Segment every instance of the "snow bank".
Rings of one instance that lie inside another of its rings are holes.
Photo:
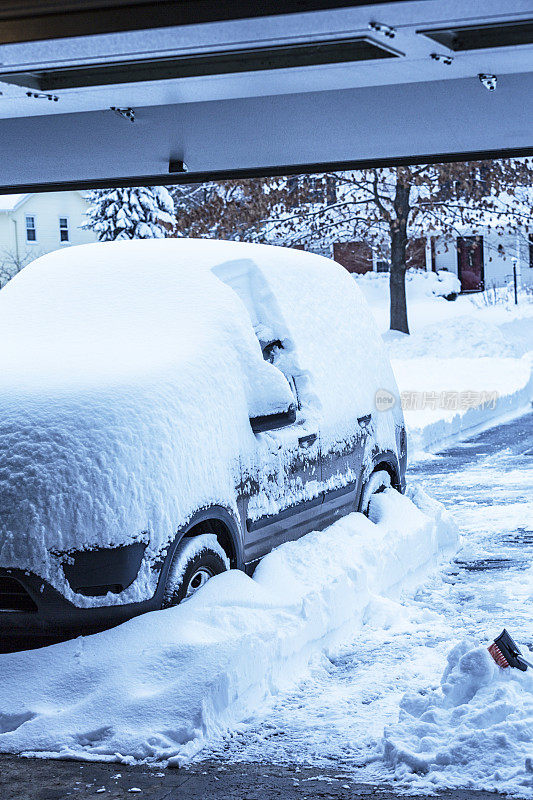
[[[405,421],[409,432],[408,440],[410,456],[421,450],[439,447],[460,435],[527,409],[533,397],[533,380],[530,349],[533,335],[533,317],[523,308],[506,315],[495,309],[475,310],[469,300],[471,312],[417,326],[415,309],[415,326],[411,335],[388,331],[383,334],[403,400]],[[434,301],[434,318],[439,317],[443,304]]]
[[[406,275],[407,302],[410,336],[389,330],[389,290],[387,273],[370,273],[357,277],[356,282],[369,303],[385,342],[403,401],[410,458],[421,451],[443,447],[456,438],[525,411],[533,398],[533,379],[531,371],[531,353],[533,337],[533,305],[525,293],[521,296],[519,305],[515,306],[511,296],[500,293],[494,302],[491,292],[459,296],[455,302],[446,301],[439,289],[440,279],[457,281],[455,276],[445,271],[436,274],[409,270]]]
[[[401,391],[408,434],[409,457],[413,458],[421,451],[440,447],[454,438],[482,426],[488,425],[509,415],[519,414],[528,408],[533,397],[533,379],[530,356],[526,355],[521,358],[457,358],[450,360],[428,357],[408,359],[394,359],[392,363]]]
[[[533,797],[533,670],[523,673],[515,669],[501,670],[494,662],[484,647],[475,647],[465,640],[451,650],[439,689],[407,693],[401,700],[399,722],[385,729],[383,743],[384,760],[394,769],[395,778],[410,789],[427,792],[446,787],[474,788]]]
[[[427,298],[443,297],[460,294],[461,284],[457,276],[446,270],[440,270],[436,272],[419,269],[409,269],[406,273],[406,290],[408,303]],[[351,276],[356,280],[357,284],[371,305],[379,303],[384,296],[389,300],[389,272],[375,272],[371,271],[360,275],[355,273]]]
[[[505,335],[499,326],[488,320],[472,315],[465,315],[430,323],[408,335],[393,331],[387,331],[383,336],[392,359],[421,358],[431,356],[443,359],[491,357],[496,358],[513,357],[517,355],[513,336]]]
[[[176,608],[146,614],[110,631],[34,651],[0,656],[0,752],[112,761],[159,760],[182,764],[209,739],[218,736],[304,672],[311,656],[359,627],[367,606],[376,595],[397,595],[434,565],[443,552],[456,546],[458,532],[441,505],[414,491],[412,500],[390,489],[373,500],[372,521],[357,513],[344,518],[323,532],[316,532],[281,546],[263,559],[252,578],[234,570],[213,578],[188,602]]]

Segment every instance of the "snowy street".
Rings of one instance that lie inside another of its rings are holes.
[[[414,465],[407,478],[451,510],[463,536],[459,553],[418,590],[414,598],[407,591],[399,601],[376,595],[366,608],[362,626],[352,636],[316,654],[304,679],[276,695],[222,738],[214,737],[184,772],[167,771],[117,764],[5,759],[0,768],[13,798],[92,798],[102,788],[98,796],[127,797],[132,788],[142,788],[142,796],[153,799],[203,796],[207,792],[216,797],[259,796],[249,785],[262,789],[260,797],[350,797],[369,793],[361,784],[382,784],[385,798],[393,785],[405,793],[431,791],[449,786],[464,789],[503,789],[524,797],[532,796],[530,769],[524,767],[524,752],[531,754],[532,689],[530,675],[486,676],[487,666],[470,672],[470,693],[447,709],[434,702],[437,725],[426,712],[422,732],[416,705],[435,693],[450,650],[465,638],[471,647],[487,644],[506,626],[521,646],[532,648],[531,631],[532,556],[531,505],[527,503],[533,467],[533,414],[529,414],[477,435],[434,457],[430,456]],[[440,754],[439,763],[432,762],[426,740],[430,740]],[[412,769],[413,752],[418,749],[418,769]],[[36,793],[36,781],[49,787],[41,794]],[[459,791],[449,796],[466,797],[469,792]],[[398,725],[399,703],[403,720]],[[264,774],[264,787],[256,785]]]

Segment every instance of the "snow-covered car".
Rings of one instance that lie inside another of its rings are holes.
[[[380,336],[359,289],[343,267],[323,257],[284,248],[207,240],[170,239],[92,244],[53,252],[33,262],[0,291],[0,635],[12,638],[95,630],[139,614],[180,602],[210,578],[228,568],[252,571],[257,560],[282,542],[325,527],[348,512],[367,509],[371,495],[388,485],[404,490],[406,436],[396,385]]]

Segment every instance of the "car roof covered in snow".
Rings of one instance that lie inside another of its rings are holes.
[[[181,258],[199,249],[185,242],[152,240],[89,245],[53,252],[33,262],[0,291],[0,557],[2,564],[33,570],[72,598],[72,591],[53,564],[53,552],[133,541],[149,532],[149,559],[171,540],[175,533],[198,508],[216,504],[235,511],[235,494],[239,457],[255,443],[248,417],[282,411],[295,401],[283,372],[264,360],[246,308],[235,292],[209,271],[207,261]],[[129,602],[153,594],[150,572],[143,568],[129,591]]]
[[[39,390],[67,385],[101,385],[159,372],[170,365],[189,363],[202,351],[213,346],[209,339],[224,337],[243,354],[242,339],[246,340],[245,350],[261,364],[257,344],[251,329],[249,316],[234,293],[211,272],[211,268],[226,257],[224,243],[169,239],[124,241],[91,244],[55,251],[36,260],[17,275],[0,293],[0,317],[2,381],[23,382],[27,389],[33,382]]]
[[[258,244],[202,239],[169,238],[161,240],[126,240],[84,245],[50,253],[30,264],[0,292],[0,334],[5,345],[0,355],[3,380],[35,385],[40,393],[47,386],[103,386],[107,383],[145,381],[145,377],[183,368],[194,371],[194,364],[216,350],[214,341],[224,339],[240,360],[248,362],[244,372],[250,376],[250,364],[257,362],[253,370],[262,387],[254,393],[273,397],[280,388],[280,377],[258,367],[260,353],[257,341],[282,341],[283,355],[277,366],[286,375],[299,376],[300,402],[327,420],[353,421],[353,408],[369,409],[377,389],[397,390],[377,328],[363,296],[345,269],[331,260],[318,255],[287,248]]]

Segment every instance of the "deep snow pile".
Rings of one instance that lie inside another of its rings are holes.
[[[304,673],[312,656],[359,628],[365,611],[378,596],[396,596],[419,583],[441,556],[457,545],[457,529],[442,506],[418,491],[411,500],[389,489],[373,500],[372,521],[357,513],[345,517],[323,532],[312,533],[296,541],[281,546],[263,559],[252,578],[234,570],[215,577],[185,604],[168,610],[149,613],[110,631],[34,651],[0,656],[0,752],[47,754],[54,757],[124,761],[135,759],[186,761],[209,739],[218,736]]]
[[[521,293],[518,306],[514,306],[512,294],[505,292],[459,296],[455,302],[446,301],[439,288],[441,276],[446,281],[458,280],[446,271],[432,273],[411,269],[407,273],[406,290],[410,336],[389,330],[389,298],[388,273],[370,273],[354,278],[370,305],[386,344],[401,395],[407,427],[410,457],[421,451],[442,446],[454,436],[527,408],[533,396],[532,356],[533,328],[533,304],[527,292]]]
[[[401,701],[399,721],[385,729],[383,741],[384,762],[393,768],[395,779],[411,789],[430,791],[436,787],[469,787],[533,797],[533,670],[523,673],[515,669],[500,669],[494,662],[485,647],[475,647],[469,641],[463,641],[452,649],[438,689],[407,693]]]
[[[506,414],[520,413],[528,407],[533,396],[533,380],[530,357],[514,358],[492,358],[488,357],[443,359],[429,356],[409,359],[392,359],[393,367],[401,390],[405,421],[409,433],[408,440],[410,456],[427,449],[440,448],[454,436],[465,434],[469,429],[501,419]]]
[[[518,354],[512,336],[507,335],[494,323],[482,318],[480,314],[476,315],[465,314],[444,321],[440,320],[425,325],[419,330],[416,326],[412,335],[407,335],[389,330],[383,335],[392,359],[409,359],[431,356],[448,359],[485,357],[502,358],[514,357]]]
[[[454,274],[446,270],[440,270],[435,272],[418,269],[409,269],[406,273],[406,289],[408,304],[424,299],[454,295],[460,294],[461,289],[461,283]],[[368,301],[372,305],[379,304],[383,295],[388,292],[389,272],[375,272],[371,271],[360,275],[354,273],[358,284]]]
[[[455,777],[463,789],[473,780],[478,766],[476,759],[462,759],[460,746],[448,748],[457,758],[457,766],[429,764],[427,772],[416,773],[400,761],[397,766],[383,759],[383,728],[389,729],[391,741],[404,751],[418,753],[417,719],[406,722],[407,715],[402,711],[402,730],[396,729],[403,694],[415,692],[419,702],[430,695],[437,711],[443,704],[440,680],[451,647],[466,637],[474,645],[485,647],[506,626],[524,652],[531,646],[533,587],[533,542],[529,523],[533,518],[533,503],[524,501],[531,494],[533,417],[530,413],[517,421],[475,438],[412,468],[410,482],[422,480],[425,488],[451,510],[461,532],[461,548],[454,558],[426,580],[414,594],[395,600],[376,597],[366,610],[362,627],[318,655],[308,673],[294,688],[276,698],[266,713],[259,712],[226,736],[222,744],[207,748],[204,757],[217,759],[229,766],[235,761],[304,766],[311,764],[344,782],[345,778],[374,786],[395,783],[406,794],[429,795]],[[529,777],[521,750],[513,720],[520,720],[528,695],[522,692],[513,711],[492,729],[510,737],[509,747],[504,745],[503,735],[495,751],[501,776],[516,769],[520,779]],[[461,707],[450,709],[440,732],[441,716],[427,734],[435,739],[437,752],[446,751],[463,712],[469,720],[471,739],[482,740],[488,722],[477,710],[485,688]],[[522,674],[495,672],[496,679],[523,681]],[[532,796],[531,790],[517,782],[512,794]],[[489,757],[483,753],[486,775],[491,775]],[[498,790],[499,780],[494,771],[493,788]],[[523,750],[532,747],[524,735]],[[498,694],[502,684],[491,684]],[[411,714],[415,715],[415,705],[408,704]]]

